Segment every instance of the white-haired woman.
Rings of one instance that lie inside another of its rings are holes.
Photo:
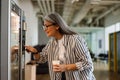
[[[49,67],[49,71],[51,80],[95,80],[95,78],[93,74],[93,65],[89,52],[89,50],[85,41],[82,37],[75,32],[71,30],[58,13],[52,13],[45,16],[44,21],[44,25],[43,27],[45,32],[48,37],[52,37],[51,38],[44,49],[42,50],[42,54],[38,54],[38,51],[32,47],[30,46],[26,46],[26,50],[31,52],[34,53],[35,57],[36,60],[40,62],[44,62],[48,61]],[[53,65],[52,63],[54,60],[57,60],[61,63]]]

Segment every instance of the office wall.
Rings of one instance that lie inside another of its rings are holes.
[[[38,31],[38,44],[42,45],[43,44],[47,44],[47,43],[49,39],[46,35],[44,31],[42,25],[43,27],[43,24],[41,20],[41,19],[40,17],[38,21],[39,25],[38,28],[39,26]]]

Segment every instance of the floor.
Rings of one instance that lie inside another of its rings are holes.
[[[94,74],[96,78],[96,80],[120,80],[120,74],[116,74],[112,72],[109,72],[109,70],[108,63],[101,61],[97,62],[94,62]]]
[[[96,80],[120,80],[120,74],[116,74],[112,72],[109,72],[108,69],[108,63],[107,62],[99,61],[98,62],[94,62],[94,74],[96,78]],[[50,80],[49,75],[48,74],[45,74],[41,75],[37,75],[36,80]]]

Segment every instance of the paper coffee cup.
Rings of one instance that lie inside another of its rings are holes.
[[[51,64],[55,65],[59,65],[60,64],[60,60],[55,60],[51,62],[53,63]]]

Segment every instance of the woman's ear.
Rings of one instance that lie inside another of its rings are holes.
[[[56,26],[56,30],[60,29],[59,28],[59,26]]]

